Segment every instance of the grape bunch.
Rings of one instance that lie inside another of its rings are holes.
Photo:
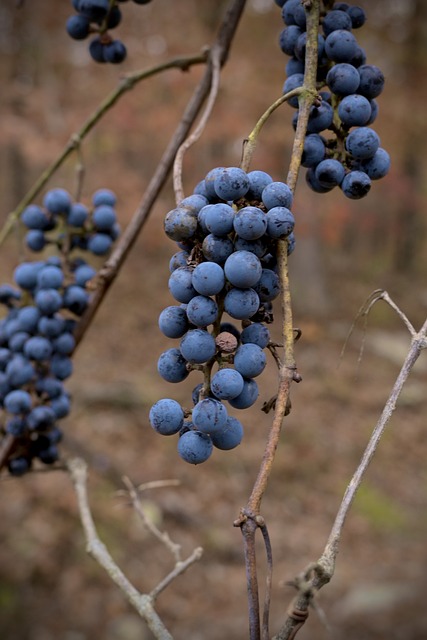
[[[62,438],[62,431],[58,425],[60,420],[69,414],[71,402],[70,397],[64,386],[64,381],[72,374],[73,366],[71,357],[75,347],[74,329],[89,303],[90,295],[88,284],[98,272],[83,257],[73,257],[73,249],[85,249],[95,255],[105,255],[119,231],[114,208],[116,197],[110,190],[102,189],[94,193],[92,212],[81,203],[74,203],[65,189],[52,189],[46,193],[42,207],[31,203],[23,212],[22,221],[27,228],[26,245],[36,252],[51,244],[57,253],[41,260],[21,262],[14,271],[14,285],[6,284],[0,285],[0,304],[6,308],[6,315],[0,321],[0,437],[12,436],[13,444],[6,464],[11,475],[19,476],[30,470],[34,459],[51,465],[59,459],[58,444]]]
[[[125,45],[118,39],[114,40],[109,32],[120,24],[122,17],[122,12],[118,5],[127,0],[116,0],[112,2],[108,0],[72,0],[72,5],[77,13],[69,17],[66,23],[66,29],[71,38],[78,40],[86,39],[91,33],[96,35],[89,44],[89,52],[93,60],[99,63],[108,63],[119,64],[125,60],[127,53]],[[137,4],[148,4],[152,0],[131,0]]]
[[[151,407],[149,418],[152,427],[162,435],[179,434],[178,454],[187,462],[197,464],[209,459],[214,447],[225,450],[235,448],[243,438],[242,422],[229,414],[226,404],[236,409],[244,409],[254,405],[259,393],[256,379],[266,367],[266,350],[271,340],[267,324],[272,321],[272,302],[281,291],[277,271],[277,242],[286,239],[289,253],[294,249],[294,217],[290,210],[293,195],[286,183],[276,182],[264,171],[246,172],[236,167],[219,167],[210,171],[196,187],[192,195],[183,199],[177,207],[167,213],[164,223],[165,234],[179,246],[170,261],[169,290],[177,304],[166,307],[159,316],[159,328],[165,336],[179,341],[178,345],[163,352],[158,361],[158,372],[164,380],[173,383],[182,382],[193,370],[202,371],[205,381],[195,386],[192,396],[193,406],[191,411],[182,408],[178,402],[169,398],[159,400]],[[224,321],[223,313],[230,317]],[[242,323],[240,329],[234,321]]]
[[[378,112],[377,98],[384,89],[384,75],[377,66],[366,63],[366,55],[353,33],[365,23],[366,17],[363,9],[344,2],[336,2],[330,10],[322,11],[320,27],[322,32],[318,36],[318,61],[317,84],[320,100],[311,107],[301,165],[307,168],[306,179],[311,189],[319,193],[327,193],[338,185],[349,199],[359,199],[367,195],[371,187],[371,181],[384,177],[390,169],[390,156],[381,146],[379,135],[369,126],[376,120]],[[282,9],[282,17],[286,26],[281,32],[279,41],[282,51],[291,57],[286,66],[287,78],[284,84],[283,94],[302,85],[305,64],[306,32],[306,14],[301,0],[275,0]],[[298,97],[293,97],[287,102],[298,110]],[[330,131],[332,136],[325,137],[324,131]],[[293,123],[295,128],[298,115],[297,111]]]

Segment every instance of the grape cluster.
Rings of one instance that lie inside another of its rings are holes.
[[[114,40],[109,31],[118,26],[122,18],[122,12],[118,5],[127,0],[116,0],[112,2],[108,0],[72,0],[72,5],[77,13],[69,17],[66,23],[66,31],[73,39],[80,40],[86,39],[92,32],[98,35],[89,43],[89,52],[93,60],[100,63],[109,63],[118,64],[125,60],[127,53],[125,45],[118,39]],[[147,4],[152,0],[132,0],[137,4]]]
[[[158,371],[162,378],[171,383],[182,382],[192,370],[203,371],[205,381],[193,388],[193,411],[185,410],[173,399],[160,399],[150,410],[150,423],[157,432],[164,435],[179,434],[178,453],[185,461],[195,464],[208,460],[214,447],[225,450],[232,449],[240,443],[244,432],[241,422],[229,414],[225,402],[235,409],[244,409],[254,405],[259,393],[256,380],[266,365],[265,349],[271,343],[267,324],[272,321],[272,302],[281,291],[277,271],[277,242],[286,238],[289,254],[294,248],[294,217],[290,210],[293,195],[286,183],[276,182],[264,171],[246,172],[236,167],[219,167],[210,171],[196,187],[194,192],[166,215],[164,225],[167,236],[178,244],[178,250],[170,260],[169,289],[177,304],[166,307],[159,316],[159,328],[165,336],[179,341],[179,345],[163,352],[158,361]],[[231,318],[224,322],[223,312]],[[236,326],[235,320],[240,321],[241,329]]]
[[[378,112],[377,98],[382,92],[384,85],[384,75],[377,66],[366,63],[366,54],[355,38],[353,31],[365,23],[366,17],[363,9],[344,2],[336,2],[331,9],[323,12],[321,16],[321,32],[318,37],[318,63],[317,84],[319,91],[319,101],[311,107],[301,165],[307,168],[306,179],[311,189],[320,193],[327,193],[338,185],[349,199],[363,198],[370,190],[372,181],[384,177],[390,169],[390,156],[381,146],[379,136],[370,126],[376,119]],[[291,57],[286,66],[287,77],[283,89],[284,94],[302,85],[305,64],[306,30],[306,13],[300,0],[275,1],[282,9],[282,17],[286,25],[280,35],[279,43],[283,52]],[[298,97],[293,97],[287,102],[298,110]],[[333,135],[327,138],[320,133],[330,130]],[[294,119],[294,127],[298,116],[296,112]]]
[[[93,195],[92,202],[93,207],[90,209],[81,202],[74,202],[68,192],[60,187],[47,192],[43,200],[43,205],[30,204],[23,212],[22,221],[28,230],[25,237],[25,243],[27,248],[35,252],[40,252],[50,245],[54,245],[61,252],[66,252],[75,248],[86,250],[98,256],[102,256],[108,253],[114,241],[118,237],[120,230],[115,209],[116,197],[114,193],[106,189],[101,189]]]
[[[21,262],[14,271],[14,285],[0,284],[0,303],[6,307],[7,313],[0,321],[0,434],[13,436],[13,445],[8,460],[8,470],[13,475],[22,475],[30,469],[35,458],[46,464],[51,464],[58,460],[58,445],[63,433],[56,423],[70,412],[70,397],[64,386],[64,381],[72,374],[73,366],[71,357],[75,347],[74,330],[79,318],[87,308],[90,297],[88,283],[96,274],[96,270],[83,257],[73,257],[73,248],[84,249],[97,255],[104,255],[119,232],[114,206],[116,199],[111,190],[101,189],[94,194],[92,212],[81,203],[73,203],[70,195],[63,189],[52,189],[44,196],[43,207],[31,204],[23,212],[22,221],[29,230],[26,237],[27,247],[40,252],[48,243],[60,250],[62,256],[52,255],[42,260]]]

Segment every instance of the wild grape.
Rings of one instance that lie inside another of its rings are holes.
[[[375,121],[378,113],[378,105],[375,99],[382,93],[384,86],[384,75],[378,67],[366,62],[366,53],[358,43],[354,31],[365,24],[366,14],[362,8],[345,3],[336,3],[321,16],[318,43],[318,101],[311,107],[302,157],[302,166],[307,167],[306,180],[311,189],[319,193],[327,193],[338,185],[346,196],[353,199],[364,197],[370,190],[371,180],[380,179],[389,172],[390,160],[377,135],[369,126]],[[291,56],[286,68],[287,78],[284,84],[283,93],[303,85],[306,33],[304,8],[300,0],[287,0],[276,4],[282,7],[282,16],[285,26],[279,37],[279,46],[285,54]],[[298,110],[298,97],[294,96],[287,103]],[[371,160],[380,149],[376,162]],[[295,128],[298,111],[292,121]],[[325,92],[326,87],[331,93]]]
[[[236,167],[218,167],[211,170],[196,186],[193,195],[185,198],[165,216],[165,234],[181,248],[170,259],[169,292],[178,304],[167,306],[159,315],[159,328],[166,337],[179,340],[179,346],[166,349],[158,359],[158,372],[164,380],[173,383],[181,382],[194,371],[203,371],[204,382],[197,384],[192,393],[193,409],[172,409],[185,419],[181,428],[175,423],[169,434],[178,433],[178,453],[185,461],[195,464],[208,460],[214,447],[225,450],[232,449],[242,441],[243,427],[239,420],[229,415],[226,404],[237,410],[251,407],[256,401],[260,392],[254,378],[261,374],[266,365],[265,349],[270,345],[270,333],[265,323],[273,320],[271,302],[280,294],[280,281],[276,271],[278,242],[288,242],[288,254],[292,252],[295,242],[293,232],[295,221],[290,209],[293,198],[291,189],[284,183],[273,181],[272,177],[263,171],[246,172]],[[154,429],[160,433],[157,416],[159,403],[167,421],[170,398],[153,405],[148,418]],[[224,318],[224,314],[242,323],[241,329]]]
[[[35,246],[28,239],[28,234],[40,233],[44,244],[57,249],[60,255],[54,255],[34,261],[26,260],[16,267],[13,275],[16,286],[0,285],[0,303],[6,306],[6,315],[0,321],[0,406],[3,410],[0,425],[0,436],[11,435],[16,441],[9,454],[7,465],[11,475],[22,475],[31,469],[35,459],[44,464],[53,464],[60,456],[58,445],[62,437],[62,430],[56,423],[69,414],[71,406],[70,397],[63,383],[73,372],[72,356],[76,343],[73,333],[78,321],[90,302],[90,295],[86,285],[96,274],[96,269],[83,258],[73,258],[74,239],[92,238],[98,226],[108,235],[117,222],[114,193],[102,189],[96,195],[97,202],[91,207],[73,201],[69,193],[61,188],[54,188],[45,194],[42,205],[30,204],[22,213],[22,225],[28,229],[26,246],[40,252],[43,246]]]

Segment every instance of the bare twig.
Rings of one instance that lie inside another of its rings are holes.
[[[98,536],[89,504],[87,492],[87,464],[80,458],[74,458],[68,462],[68,467],[75,490],[81,519],[86,539],[87,551],[107,573],[138,613],[146,622],[155,638],[162,640],[173,640],[173,638],[154,609],[153,599],[150,595],[142,594],[137,590],[113,560],[105,545],[101,541]]]
[[[150,592],[150,596],[154,601],[162,591],[177,577],[181,575],[193,564],[201,559],[204,550],[200,547],[198,547],[184,560],[176,563],[175,568]]]
[[[183,157],[186,151],[199,140],[206,126],[213,109],[217,96],[219,88],[220,72],[220,53],[218,48],[214,47],[211,51],[209,61],[212,66],[212,72],[211,87],[208,99],[204,111],[196,128],[192,134],[182,143],[177,152],[174,163],[173,172],[173,180],[176,203],[178,205],[184,197],[182,174]]]
[[[308,616],[308,608],[316,594],[333,576],[342,532],[345,521],[358,489],[373,457],[387,425],[396,407],[397,401],[410,373],[422,350],[427,348],[427,318],[420,331],[412,336],[411,346],[386,402],[380,417],[374,429],[357,468],[352,477],[343,497],[324,550],[318,561],[309,568],[313,574],[304,591],[302,589],[293,604],[293,608]],[[305,621],[289,614],[285,623],[275,640],[292,640]],[[377,300],[384,299],[390,304],[390,296],[377,296]],[[403,317],[402,312],[398,309],[398,316]],[[391,303],[392,308],[396,307],[395,303]]]
[[[128,477],[123,477],[123,481],[126,487],[134,508],[140,518],[149,532],[167,548],[173,556],[177,564],[181,562],[181,546],[171,540],[167,532],[162,532],[149,517],[148,518],[139,499],[136,488],[133,485]]]

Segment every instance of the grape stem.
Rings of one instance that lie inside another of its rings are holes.
[[[250,640],[261,640],[260,611],[255,550],[255,537],[259,519],[262,499],[267,487],[279,441],[283,421],[289,401],[291,383],[299,378],[296,369],[293,346],[294,336],[287,256],[288,246],[287,240],[279,240],[278,245],[278,266],[282,292],[281,301],[283,320],[282,330],[284,350],[284,357],[279,369],[279,378],[274,417],[269,433],[259,471],[246,506],[242,512],[246,516],[240,518],[236,526],[240,526],[244,542],[247,578],[250,628]],[[317,66],[317,42],[320,11],[320,0],[313,0],[304,4],[307,18],[307,37],[304,80],[302,87],[295,90],[299,96],[299,114],[287,180],[287,184],[294,193],[296,185],[311,106],[317,98],[316,82]],[[258,134],[264,123],[275,109],[294,92],[289,92],[270,107],[260,119],[249,137],[241,166],[248,166]],[[269,602],[267,597],[263,617],[263,629],[268,626]],[[265,591],[268,595],[271,577],[270,572]]]
[[[176,203],[178,206],[184,196],[182,177],[182,172],[183,158],[186,151],[199,140],[207,124],[211,114],[218,94],[221,68],[219,54],[220,56],[219,48],[212,48],[210,55],[209,62],[212,67],[211,86],[209,96],[204,111],[196,128],[192,134],[188,136],[186,140],[182,143],[177,152],[174,163],[173,170],[173,181]]]
[[[267,121],[276,109],[291,98],[303,96],[307,92],[313,95],[313,101],[317,98],[318,94],[317,91],[308,90],[302,86],[294,89],[282,95],[273,103],[272,103],[259,119],[254,128],[247,138],[243,141],[243,150],[241,163],[241,167],[246,173],[249,169],[250,163],[257,144],[258,138],[262,128]]]

